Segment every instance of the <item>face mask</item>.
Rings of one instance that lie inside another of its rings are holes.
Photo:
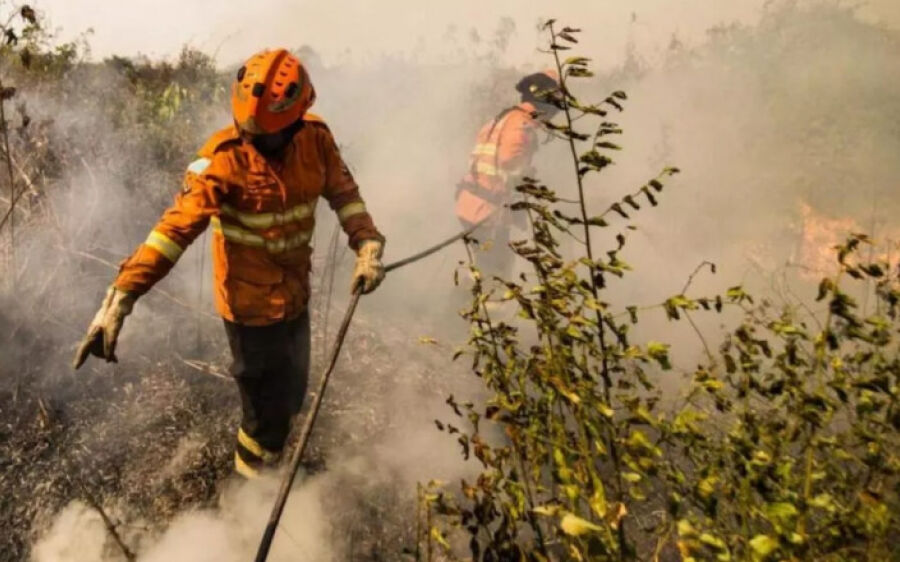
[[[301,120],[275,133],[258,135],[252,137],[251,142],[258,152],[266,157],[274,157],[279,156],[292,141],[294,136],[303,124]]]
[[[264,156],[270,157],[279,155],[287,146],[291,142],[293,135],[287,133],[286,129],[272,134],[259,135],[255,135],[251,141],[254,147]]]

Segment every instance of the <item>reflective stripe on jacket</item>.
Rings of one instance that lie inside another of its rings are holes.
[[[213,256],[215,303],[219,314],[231,322],[254,326],[266,325],[298,317],[305,308],[309,298],[310,242],[314,230],[316,204],[320,196],[325,198],[337,215],[353,249],[363,240],[381,238],[360,196],[357,185],[343,161],[329,129],[320,119],[308,114],[281,162],[268,162],[232,126],[215,133],[199,152],[200,158],[190,165],[185,175],[184,188],[136,252],[122,263],[115,287],[142,295],[168,273],[185,248],[211,224],[213,228],[212,250]]]
[[[536,128],[538,124],[531,115],[536,110],[532,104],[526,102],[509,109],[482,127],[478,134],[475,147],[471,153],[469,171],[464,178],[457,195],[456,214],[463,221],[474,224],[489,216],[509,196],[510,180],[516,180],[529,165],[537,146]]]

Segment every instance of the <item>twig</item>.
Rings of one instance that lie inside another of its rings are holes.
[[[323,364],[327,357],[327,349],[328,325],[333,294],[335,274],[338,265],[337,260],[338,247],[339,241],[340,225],[336,223],[331,237],[328,254],[323,269],[322,278],[320,282],[320,288],[325,285],[325,278],[327,277],[328,292],[325,298],[324,312],[320,318],[322,328],[321,360]]]
[[[196,311],[202,310],[204,281],[206,248],[207,232],[205,231],[202,236],[201,249],[199,253],[199,267],[197,284]],[[202,342],[202,329],[200,316],[195,317],[196,323],[196,340],[195,345],[198,352],[200,351]]]
[[[24,170],[24,167],[17,161],[13,155],[8,153],[4,149],[3,155],[8,158],[15,170],[26,185],[35,195],[40,193],[31,179]],[[30,159],[25,161],[27,164]]]
[[[15,209],[15,206],[18,201],[28,190],[27,188],[23,189],[17,194],[13,198],[10,203],[10,207],[4,215],[2,219],[0,219],[0,228],[1,230],[8,220],[10,223],[10,230],[12,231],[13,224],[12,220],[12,216]]]
[[[10,208],[4,220],[0,225],[1,229],[6,220],[9,220],[10,244],[9,250],[10,268],[14,273],[10,278],[14,284],[15,274],[15,268],[14,264],[15,254],[15,243],[14,220],[13,213],[15,209],[15,205],[22,194],[15,196],[15,184],[9,144],[8,123],[5,116],[5,100],[3,96],[4,89],[2,81],[0,79],[0,127],[2,130],[3,142],[8,173],[10,201]]]
[[[153,293],[158,294],[174,303],[208,317],[219,320],[217,316],[198,308],[182,300],[168,292],[162,289],[154,288]],[[57,248],[86,259],[91,260],[104,265],[113,269],[118,270],[118,266],[107,260],[86,252],[69,248],[59,244]]]
[[[717,363],[715,358],[711,351],[707,341],[705,337],[687,310],[683,310],[684,314],[696,334],[700,340],[712,368],[716,367]]]
[[[84,157],[79,155],[79,159],[86,171],[90,179],[92,188],[90,204],[84,218],[71,238],[76,239],[80,239],[84,229],[93,223],[93,218],[98,202],[98,196],[99,190],[95,174],[92,168]]]
[[[122,551],[127,560],[132,561],[136,560],[136,556],[127,546],[117,531],[115,525],[105,512],[100,504],[81,481],[77,479],[77,483],[89,505],[100,515],[108,531]]]
[[[705,260],[701,262],[689,276],[684,286],[681,291],[681,295],[685,294],[690,287],[694,280],[697,274],[707,265],[712,273],[715,274],[716,270],[716,267],[714,263]]]
[[[715,368],[717,363],[705,337],[687,310],[684,311],[685,316],[701,342],[707,357],[710,362],[711,367]],[[708,267],[714,275],[716,268],[714,263],[704,260],[699,264],[689,276],[681,292],[683,296],[692,284],[695,278],[704,267]]]
[[[224,380],[233,380],[227,373],[223,373],[212,365],[208,363],[197,360],[186,359],[180,356],[178,356],[181,361],[188,366],[196,370]]]

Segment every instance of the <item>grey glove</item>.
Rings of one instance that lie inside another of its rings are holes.
[[[101,306],[88,328],[87,333],[81,343],[73,361],[73,369],[77,369],[87,360],[88,354],[103,358],[108,362],[117,362],[115,351],[117,340],[125,318],[132,312],[133,306],[137,298],[134,294],[110,286]]]

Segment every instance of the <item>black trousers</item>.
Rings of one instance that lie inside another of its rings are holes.
[[[291,419],[300,410],[307,388],[310,357],[310,322],[308,312],[304,313],[296,319],[262,327],[247,326],[225,321],[225,327],[233,359],[231,373],[238,385],[242,406],[242,419],[237,441],[235,461],[239,472],[256,471],[261,465],[275,461],[282,450],[289,432]]]

